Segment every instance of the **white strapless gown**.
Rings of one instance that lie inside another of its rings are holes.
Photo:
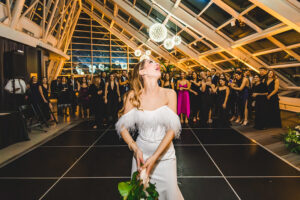
[[[134,108],[122,116],[115,125],[118,135],[125,127],[129,132],[137,129],[139,134],[136,141],[137,144],[142,151],[144,160],[147,160],[156,150],[168,130],[174,130],[176,139],[180,136],[181,126],[179,118],[177,114],[167,106],[163,106],[153,111],[141,110]],[[157,191],[159,192],[159,200],[182,200],[184,199],[178,186],[177,181],[177,170],[175,150],[172,142],[167,150],[161,155],[150,176],[150,182],[156,184]],[[136,159],[133,156],[131,173],[136,172],[137,168]]]

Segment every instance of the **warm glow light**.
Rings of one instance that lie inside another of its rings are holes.
[[[149,31],[149,33],[150,39],[156,42],[162,42],[167,36],[167,27],[166,29],[165,25],[158,23],[153,24],[150,28]]]

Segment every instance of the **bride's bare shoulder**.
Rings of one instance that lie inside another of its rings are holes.
[[[166,88],[161,88],[166,96],[171,96],[171,97],[175,95],[176,95],[176,93],[174,89]]]

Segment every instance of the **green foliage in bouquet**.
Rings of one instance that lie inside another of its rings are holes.
[[[167,73],[170,73],[171,72],[174,67],[175,69],[175,65],[167,65],[166,63],[162,62],[160,63],[163,65],[162,70]]]
[[[284,140],[285,144],[289,151],[293,152],[294,153],[300,154],[300,125],[299,125],[294,128],[290,128],[288,129],[288,133],[284,135]]]
[[[145,189],[141,179],[139,178],[139,174],[137,170],[136,172],[134,172],[132,176],[131,181],[125,182],[120,182],[118,185],[118,189],[120,194],[123,198],[123,200],[142,200],[140,199],[149,200],[158,200],[158,196],[159,196],[158,192],[156,190],[156,186],[153,184],[149,182],[149,186],[146,188]]]

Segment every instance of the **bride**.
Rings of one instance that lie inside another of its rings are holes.
[[[174,90],[159,87],[158,80],[161,75],[159,64],[151,60],[145,59],[139,63],[134,67],[131,86],[132,90],[128,92],[124,99],[124,105],[119,114],[121,116],[115,126],[118,133],[128,145],[129,149],[134,151],[134,156],[132,162],[132,173],[138,170],[146,170],[146,175],[150,178],[150,182],[155,183],[159,196],[159,200],[184,200],[177,183],[177,175],[175,149],[172,141],[174,137],[178,138],[181,131],[181,126],[177,112],[177,96]],[[136,141],[133,140],[129,132],[137,129],[139,134]]]

